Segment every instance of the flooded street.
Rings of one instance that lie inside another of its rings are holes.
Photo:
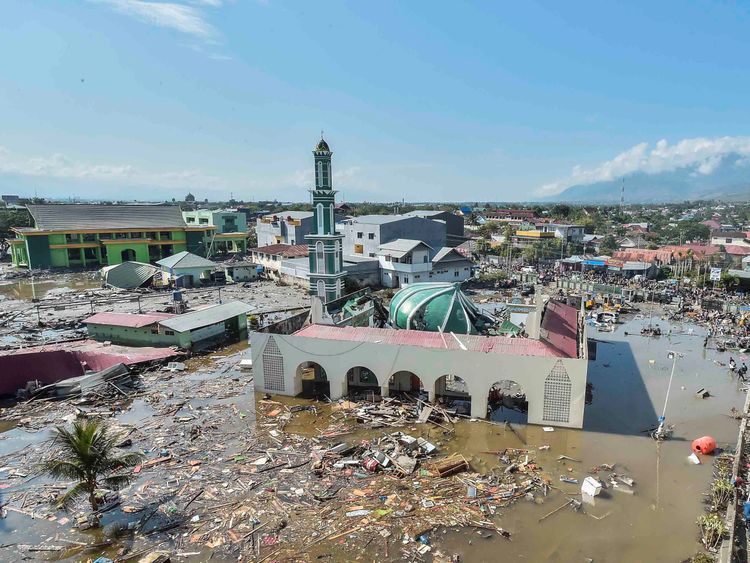
[[[712,473],[712,458],[704,456],[702,466],[688,464],[691,440],[707,434],[715,437],[720,446],[735,445],[738,423],[727,415],[732,407],[742,408],[745,396],[727,370],[713,361],[728,363],[729,353],[703,349],[704,329],[687,324],[670,326],[666,321],[659,321],[665,335],[672,328],[672,337],[648,338],[639,335],[645,321],[632,321],[618,327],[616,333],[589,333],[599,341],[596,360],[590,364],[589,381],[594,384],[593,404],[586,406],[584,431],[557,429],[550,434],[530,425],[522,433],[529,447],[549,444],[551,449],[537,453],[537,459],[561,490],[549,495],[541,506],[524,500],[503,511],[497,525],[515,533],[511,542],[495,538],[488,540],[462,531],[445,534],[445,551],[461,553],[466,561],[491,561],[501,548],[504,560],[539,561],[585,561],[587,557],[597,562],[656,561],[682,561],[700,549],[695,521],[703,511],[702,496],[708,489]],[[582,481],[589,469],[603,463],[613,464],[636,481],[634,496],[609,489],[602,492],[594,506],[584,505],[585,515],[567,508],[541,522],[537,520],[567,501],[566,495],[580,494],[580,485],[560,483],[557,476],[566,474]],[[656,426],[657,414],[661,414],[672,364],[666,355],[669,348],[685,355],[678,359],[667,411],[667,423],[676,425],[673,438],[659,444],[642,431]],[[525,446],[510,433],[487,433],[479,424],[470,424],[465,440],[476,451]],[[712,393],[710,398],[698,399],[693,394],[703,386]],[[581,463],[556,461],[560,454],[579,459]],[[491,464],[491,456],[483,458]]]
[[[460,554],[463,561],[495,561],[501,549],[504,560],[539,561],[681,561],[699,550],[695,520],[703,512],[702,495],[707,490],[712,472],[712,457],[704,457],[702,466],[687,464],[691,440],[709,433],[722,445],[735,443],[738,423],[727,415],[732,407],[741,408],[745,396],[724,365],[730,354],[703,348],[704,328],[659,321],[665,336],[650,339],[639,335],[645,320],[631,320],[612,333],[590,332],[591,337],[599,340],[596,360],[591,362],[588,379],[593,385],[593,401],[586,409],[584,429],[544,431],[542,427],[513,424],[513,429],[480,421],[457,421],[453,437],[436,425],[420,424],[374,429],[360,428],[350,419],[342,437],[324,441],[331,444],[343,439],[351,443],[383,436],[399,429],[426,438],[438,446],[441,454],[460,453],[469,461],[472,470],[486,475],[504,469],[495,452],[510,448],[528,449],[553,486],[546,496],[535,491],[533,501],[522,498],[507,507],[498,507],[492,522],[512,534],[512,541],[474,528],[438,528],[427,533],[433,551],[422,559],[442,561],[451,554]],[[234,555],[209,549],[213,543],[195,531],[211,529],[212,508],[225,505],[216,489],[241,498],[260,483],[269,490],[283,491],[283,481],[269,474],[266,480],[256,481],[249,451],[258,456],[266,447],[252,446],[253,435],[268,435],[276,425],[266,417],[257,422],[263,397],[253,392],[251,373],[239,371],[239,359],[250,356],[246,342],[188,361],[185,372],[154,371],[143,375],[144,392],[114,407],[113,423],[130,431],[135,444],[152,459],[173,456],[163,469],[144,471],[123,493],[127,504],[163,491],[205,487],[209,494],[196,503],[202,514],[190,533],[203,540],[183,545],[181,561],[205,561],[209,552],[216,561],[237,560]],[[32,502],[22,495],[41,485],[49,488],[55,484],[43,477],[34,477],[34,463],[50,448],[51,425],[22,418],[5,420],[0,428],[0,486],[4,497],[25,499],[0,522],[0,544],[65,544],[73,541],[96,547],[83,551],[73,543],[69,549],[34,554],[50,560],[78,561],[104,554],[114,559],[124,544],[137,554],[155,543],[147,538],[110,542],[99,532],[82,532],[71,529],[71,516]],[[580,485],[561,482],[560,476],[582,480],[600,464],[615,464],[617,471],[635,479],[634,496],[609,488],[578,513],[567,507],[539,523],[539,519],[574,498],[580,498]],[[282,429],[287,436],[316,441],[336,416],[337,406],[286,397],[273,397],[271,404],[317,408],[295,412]],[[675,426],[673,439],[657,444],[645,431],[654,427],[663,406],[672,363],[666,356],[669,349],[680,352],[667,409],[667,422]],[[326,557],[330,561],[351,561],[349,547],[363,541],[355,535],[308,548],[306,558]],[[368,560],[398,560],[398,537],[368,547]],[[122,518],[133,520],[134,516],[117,508],[102,519],[103,526]],[[308,470],[302,468],[300,485],[306,492],[312,484]],[[311,518],[301,498],[298,514],[289,518]],[[182,536],[159,536],[166,549]],[[703,387],[711,393],[710,398],[698,399],[693,393]],[[28,468],[18,467],[17,460],[26,454]],[[258,499],[270,494],[260,487]],[[197,464],[186,474],[187,461]],[[581,461],[558,460],[561,455]],[[41,408],[56,409],[55,403]]]

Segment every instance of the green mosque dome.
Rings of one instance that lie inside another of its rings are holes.
[[[396,293],[390,304],[390,323],[397,328],[411,330],[453,332],[459,334],[478,334],[486,332],[495,325],[494,320],[482,313],[476,306],[460,289],[461,283],[437,282],[435,283],[414,283]]]

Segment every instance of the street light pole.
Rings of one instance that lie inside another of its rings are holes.
[[[662,414],[658,419],[659,425],[654,434],[654,439],[661,440],[668,438],[671,434],[671,430],[665,427],[665,419],[666,411],[673,379],[676,367],[676,361],[678,356],[682,355],[672,350],[668,351],[668,358],[672,359],[673,362],[663,409]]]

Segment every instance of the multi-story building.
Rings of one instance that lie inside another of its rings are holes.
[[[400,239],[420,240],[432,249],[439,249],[446,246],[446,240],[447,230],[445,221],[435,220],[405,215],[365,215],[346,220],[340,225],[344,234],[344,254],[375,258],[381,245]],[[433,255],[438,250],[431,250]]]
[[[536,218],[534,210],[522,209],[498,209],[493,211],[486,211],[482,213],[483,217],[487,220],[494,221],[500,221],[517,222],[522,221],[533,222]]]
[[[34,222],[34,227],[13,229],[17,238],[10,240],[13,265],[37,269],[114,265],[125,261],[154,262],[182,251],[205,255],[215,227],[210,225],[187,226],[178,206],[148,205],[100,205],[55,204],[51,205],[29,205],[28,209]]]
[[[305,243],[305,237],[313,232],[314,226],[313,212],[301,211],[285,211],[280,213],[264,215],[256,220],[256,228],[257,243],[258,247],[280,244],[296,245]]]
[[[405,287],[412,283],[449,281],[460,282],[470,278],[473,273],[473,265],[471,261],[453,248],[443,247],[436,253],[430,247],[420,240],[399,239],[382,245],[377,252],[381,274],[381,285],[388,288]]]
[[[416,210],[403,215],[410,217],[420,217],[437,221],[443,221],[446,225],[446,245],[452,247],[458,246],[466,240],[464,229],[464,217],[447,211],[424,210]]]
[[[544,233],[549,232],[554,233],[554,237],[561,239],[566,243],[582,243],[585,232],[585,227],[580,225],[561,224],[553,223],[540,223],[535,226],[537,230]]]
[[[234,253],[247,251],[247,233],[248,227],[245,213],[231,210],[204,210],[182,211],[183,217],[188,226],[215,226],[212,239],[209,245],[209,255],[224,252]]]

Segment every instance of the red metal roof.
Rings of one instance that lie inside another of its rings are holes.
[[[289,258],[308,256],[308,245],[273,244],[267,246],[250,249],[251,252],[261,253],[273,255],[278,255]]]
[[[164,313],[156,313],[140,314],[124,313],[105,312],[98,313],[82,321],[87,324],[94,324],[115,326],[133,328],[141,328],[175,316],[174,314]]]
[[[578,318],[578,310],[574,307],[561,302],[550,300],[546,308],[542,322],[541,328],[543,337],[566,357],[577,357],[578,353],[578,337],[577,339],[578,328],[577,324]]]
[[[750,255],[750,247],[739,245],[724,245],[726,253],[732,255],[745,256]]]
[[[461,350],[460,345],[450,333],[442,334],[435,332],[357,327],[338,327],[327,325],[310,325],[293,334],[297,336],[333,340],[376,343],[427,348]],[[557,357],[565,357],[564,353],[542,341],[525,338],[513,338],[496,336],[456,335],[460,341],[468,351],[508,355]]]

